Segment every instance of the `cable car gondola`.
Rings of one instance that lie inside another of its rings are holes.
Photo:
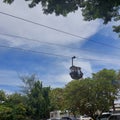
[[[82,78],[83,76],[83,72],[82,74],[81,68],[73,65],[73,59],[77,58],[74,56],[72,58],[72,66],[70,68],[70,75],[72,79],[74,79],[78,80]]]

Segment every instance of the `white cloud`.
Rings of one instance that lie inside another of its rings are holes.
[[[22,82],[19,77],[18,73],[16,71],[6,70],[0,70],[0,85],[10,85],[14,86],[14,85],[18,86],[16,85],[20,86],[18,85],[22,84]]]
[[[18,1],[11,5],[7,5],[2,3],[2,5],[0,9],[0,11],[2,11],[13,15],[27,19],[41,24],[65,31],[79,36],[86,37],[86,38],[94,34],[98,29],[99,25],[100,25],[98,21],[87,22],[83,21],[83,18],[80,10],[75,13],[72,13],[67,16],[68,17],[63,17],[61,16],[57,17],[54,15],[45,15],[43,14],[41,9],[40,6],[36,6],[36,7],[32,9],[28,8],[27,3],[26,3],[22,1]],[[24,36],[27,37],[40,40],[41,41],[58,43],[65,44],[76,43],[82,40],[79,39],[53,30],[52,30],[36,25],[12,18],[7,16],[1,15],[1,20],[0,29],[2,29],[1,31],[16,35]],[[13,45],[17,44],[18,46],[19,42],[18,40],[18,44],[16,40],[15,39]],[[20,40],[24,43],[25,41]],[[37,42],[35,45],[38,44]],[[28,43],[29,45],[29,40]]]
[[[114,32],[113,31],[113,26],[118,26],[119,24],[119,22],[113,21],[111,22],[106,25],[102,25],[100,29],[102,30],[101,34],[107,37],[109,37],[109,36],[114,40],[119,40],[118,33]]]
[[[72,80],[69,75],[70,74],[57,74],[59,75],[55,74],[57,75],[52,74],[54,75],[50,74],[49,76],[45,76],[42,81],[44,82],[42,83],[46,86],[51,86],[53,88],[59,87],[63,87],[69,82]],[[46,80],[46,81],[45,82],[45,80]]]

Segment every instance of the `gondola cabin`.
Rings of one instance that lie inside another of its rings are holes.
[[[72,57],[72,66],[70,68],[70,75],[72,79],[78,80],[82,78],[83,76],[83,72],[82,74],[81,68],[73,65],[73,59],[77,57],[74,57],[76,56]]]

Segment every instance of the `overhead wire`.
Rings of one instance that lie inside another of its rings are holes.
[[[89,51],[94,51],[92,48],[92,50],[91,50],[84,48],[72,47],[68,47],[68,46],[56,43],[50,42],[41,41],[37,39],[34,39],[22,36],[15,35],[11,34],[3,33],[0,32],[0,35],[7,36],[9,37],[22,39],[26,40],[30,40],[31,41],[40,43],[45,44],[52,45],[53,47],[53,45],[66,48],[77,50],[91,52]],[[120,54],[114,54],[114,56],[119,56]],[[95,53],[96,51],[95,49]],[[9,42],[10,42],[10,41],[9,40]]]
[[[69,56],[57,54],[45,52],[32,50],[28,49],[26,49],[15,47],[10,46],[0,45],[0,47],[4,48],[13,49],[19,50],[22,51],[30,52],[38,54],[44,54],[52,56],[60,57],[64,58],[62,57],[71,58],[71,56]],[[104,60],[100,59],[102,60],[98,59],[93,59],[80,57],[76,57],[79,59],[89,61],[100,61],[109,62],[108,60]]]
[[[0,35],[9,36],[7,37],[12,37],[19,38],[32,41],[35,42],[41,43],[45,44],[58,46],[63,47],[74,49],[80,49],[78,48],[68,47],[68,46],[56,43],[50,42],[41,41],[39,40],[26,37],[15,35],[3,33],[0,32]]]
[[[25,52],[30,52],[38,54],[44,54],[53,56],[62,57],[69,57],[71,56],[59,55],[57,54],[44,52],[38,51],[27,49],[15,47],[3,45],[0,45],[0,47],[4,48],[13,49],[19,50],[24,52],[27,51]]]
[[[36,54],[43,54],[49,56],[53,56],[62,58],[65,57],[63,58],[67,58],[71,59],[71,56],[64,55],[51,53],[38,51],[27,49],[26,49],[15,47],[10,46],[0,45],[0,47],[4,48],[11,49],[19,50],[25,52],[30,52]],[[79,57],[77,57],[77,59],[89,61],[104,61],[104,60],[90,59]],[[86,69],[82,68],[82,69],[86,71]],[[87,72],[91,74],[93,73]],[[106,62],[107,62],[107,61],[106,60]]]
[[[66,32],[62,30],[57,29],[49,26],[45,25],[35,22],[34,22],[30,20],[29,20],[19,17],[13,15],[3,12],[0,11],[0,15],[1,14],[11,17],[21,20],[27,22],[37,25],[50,29],[55,31],[70,35],[74,37],[80,38],[83,39],[88,39],[83,37],[82,37],[78,35],[73,34],[68,32]],[[104,43],[98,42],[94,40],[91,39],[90,42],[92,42],[106,46],[111,47],[118,49],[120,49],[120,48],[119,48],[115,46],[109,45]],[[78,59],[91,60],[99,61],[103,61],[105,60],[91,59],[84,58],[80,58]],[[42,52],[34,51],[30,50],[26,50],[28,51],[38,53],[44,53]],[[25,49],[20,48],[16,48],[14,49],[19,49],[20,51],[20,49],[25,51]],[[17,36],[15,37],[20,37],[24,39],[27,39],[25,37]],[[1,47],[5,47],[10,48],[12,47],[6,46],[0,46]],[[49,43],[45,42],[48,44],[49,44],[53,45],[53,43]],[[58,56],[60,55],[54,54],[52,55]],[[59,44],[54,44],[54,45],[58,45]],[[48,54],[50,53],[46,53],[44,54]],[[29,37],[28,39],[30,40]],[[34,40],[37,41],[39,40]],[[31,40],[33,40],[32,38]]]
[[[61,33],[69,35],[75,37],[82,39],[86,39],[84,40],[89,39],[84,37],[68,32],[58,29],[52,27],[42,24],[35,22],[34,22],[30,20],[24,19],[24,18],[13,15],[0,11],[0,15],[1,14],[14,18],[27,22],[37,25],[42,26],[40,27],[45,27],[45,28],[53,30]],[[99,44],[110,47],[118,49],[120,49],[120,48],[109,44],[107,44],[93,40],[94,39],[90,39],[89,41],[94,43]]]

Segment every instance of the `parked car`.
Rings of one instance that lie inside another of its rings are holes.
[[[114,113],[110,115],[108,119],[109,120],[120,120],[120,113]]]
[[[80,117],[76,119],[78,120],[93,120],[91,117],[87,116],[80,116]]]
[[[61,118],[52,118],[50,119],[50,118],[46,120],[61,120]]]
[[[59,118],[53,118],[50,120],[62,120]]]
[[[109,116],[110,118],[111,113],[104,113],[98,117],[97,120],[108,120]]]
[[[62,117],[61,120],[78,120],[74,117]]]

